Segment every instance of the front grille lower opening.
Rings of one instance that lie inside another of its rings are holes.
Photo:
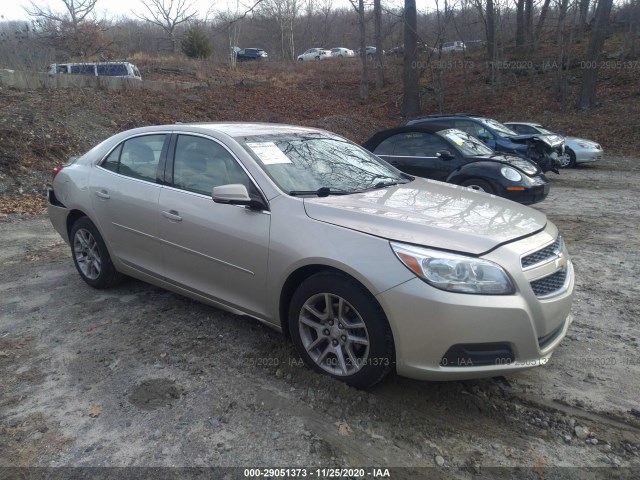
[[[500,365],[509,365],[515,361],[515,356],[512,349],[508,343],[478,343],[476,344],[458,344],[450,347],[440,361],[440,366],[447,367],[470,367]]]

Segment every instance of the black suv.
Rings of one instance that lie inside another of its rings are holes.
[[[236,52],[236,57],[237,61],[263,60],[267,60],[268,56],[267,52],[262,49],[256,48],[246,48],[240,50]]]
[[[559,160],[564,154],[564,138],[558,135],[550,135],[534,134],[520,135],[498,121],[479,115],[454,114],[450,115],[431,115],[408,122],[407,125],[436,125],[447,128],[456,128],[478,138],[495,151],[521,155],[535,161],[544,172],[549,171],[557,172],[559,165]]]

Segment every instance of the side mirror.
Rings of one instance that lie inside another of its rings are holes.
[[[212,198],[215,203],[235,205],[241,205],[256,209],[265,210],[267,209],[266,205],[260,200],[251,198],[245,185],[241,184],[228,184],[219,186],[213,188],[212,194]]]
[[[448,150],[441,150],[436,153],[436,155],[437,157],[444,160],[450,160],[455,158],[455,156]]]

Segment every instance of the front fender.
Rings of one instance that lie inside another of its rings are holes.
[[[463,165],[450,173],[445,182],[459,185],[466,180],[473,178],[477,178],[485,180],[494,185],[501,185],[503,178],[500,172],[501,168],[506,165],[500,162],[490,161],[479,161]]]

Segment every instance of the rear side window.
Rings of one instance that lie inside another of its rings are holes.
[[[137,137],[127,140],[114,149],[104,161],[101,165],[105,169],[133,178],[155,182],[160,158],[166,135],[160,134]]]
[[[70,73],[73,74],[86,75],[91,76],[95,76],[95,65],[93,64],[87,64],[83,65],[71,65],[70,69]]]
[[[106,65],[97,65],[98,76],[128,76],[128,72],[126,66],[122,64],[108,64]]]

